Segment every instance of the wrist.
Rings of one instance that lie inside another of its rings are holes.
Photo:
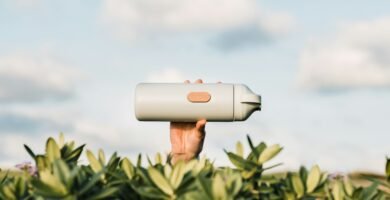
[[[198,158],[199,154],[189,153],[173,153],[169,154],[171,155],[171,163],[174,164],[177,162],[181,160],[187,162],[193,159],[194,159]]]

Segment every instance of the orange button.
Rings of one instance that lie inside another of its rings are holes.
[[[207,92],[191,92],[187,95],[187,99],[191,102],[196,103],[205,103],[209,101],[210,101],[211,97],[211,95]]]

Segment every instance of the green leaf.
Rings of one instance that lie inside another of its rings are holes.
[[[120,161],[120,157],[117,157],[115,152],[114,154],[111,158],[107,164],[107,171],[111,173],[112,173],[116,170],[118,166]]]
[[[309,193],[313,192],[319,183],[321,176],[321,172],[319,167],[317,166],[319,165],[316,165],[312,167],[308,175],[308,177],[306,181],[307,192]]]
[[[332,195],[334,199],[335,200],[342,200],[344,199],[344,195],[341,184],[339,181],[337,181],[333,184],[332,191]]]
[[[229,152],[228,153],[225,149],[225,152],[228,156],[230,161],[239,169],[252,169],[257,167],[257,164],[254,163],[249,160],[245,160],[245,159],[233,153]]]
[[[55,190],[52,190],[51,186],[49,186],[45,184],[41,181],[37,179],[32,179],[32,181],[31,182],[34,188],[34,191],[35,195],[43,196],[49,199],[50,198],[61,198],[65,196],[62,194],[57,193]]]
[[[101,149],[99,149],[98,154],[99,160],[102,165],[104,165],[106,162],[104,151]]]
[[[280,146],[281,145],[276,144],[275,145],[271,145],[273,146],[268,147],[261,153],[259,158],[258,161],[259,164],[262,164],[276,156],[282,149]]]
[[[61,148],[60,149],[61,155],[63,159],[67,159],[65,158],[71,153],[72,149],[70,149],[68,145],[65,145]]]
[[[39,171],[41,171],[45,169],[46,169],[47,165],[45,164],[49,161],[47,161],[47,157],[42,155],[38,155],[35,157],[36,163],[36,165]]]
[[[70,177],[70,171],[68,167],[64,161],[62,160],[56,160],[53,165],[53,171],[54,175],[60,179],[62,183],[65,183],[67,187],[67,188],[71,188],[72,184],[72,180],[68,178]]]
[[[48,158],[50,162],[52,162],[57,159],[60,159],[61,157],[60,149],[59,148],[57,144],[54,139],[50,137],[47,141],[46,146],[46,152],[47,158]]]
[[[160,153],[157,153],[155,156],[155,164],[162,164],[162,157]]]
[[[59,145],[58,143],[59,148],[62,148],[64,145],[65,139],[64,138],[64,134],[61,132],[59,136]]]
[[[298,173],[300,176],[302,181],[303,179],[303,181],[306,180],[307,180],[308,174],[309,173],[307,169],[303,166],[301,166]]]
[[[119,190],[119,188],[106,188],[102,190],[103,191],[98,192],[87,198],[89,200],[107,199],[109,199],[110,196],[112,200],[114,196],[114,194],[118,192]]]
[[[105,170],[101,171],[93,175],[87,182],[79,191],[80,192],[78,192],[80,196],[87,192],[95,186],[95,185],[99,180],[100,182],[101,177],[105,171],[103,171]]]
[[[250,160],[257,163],[258,161],[258,159],[260,155],[264,150],[267,146],[264,142],[262,142],[254,148],[255,149],[251,151],[247,157],[247,160]]]
[[[25,178],[22,176],[17,178],[16,189],[15,193],[19,196],[17,197],[23,197],[25,195],[27,187]]]
[[[5,182],[5,179],[6,181],[9,175],[9,170],[7,170],[7,171],[0,182],[0,186],[1,185]],[[0,171],[1,173],[1,169]]]
[[[75,144],[75,142],[73,141],[69,142],[68,141],[67,146],[70,148],[68,149],[73,149]]]
[[[135,173],[136,171],[136,175],[140,177],[144,182],[145,180],[146,185],[153,185],[153,182],[148,174],[148,173],[147,169],[146,169],[142,167],[137,167]]]
[[[117,156],[117,152],[114,152],[111,156],[107,164],[107,165],[111,165],[113,163],[118,162],[116,160],[120,157]]]
[[[195,169],[195,168],[198,164],[200,161],[195,159],[193,159],[185,163],[183,164],[185,164],[184,167],[184,174]]]
[[[210,182],[210,179],[208,179],[202,176],[198,176],[197,181],[197,182],[199,186],[200,191],[202,191],[201,193],[205,194],[208,198],[208,199],[212,199],[212,192],[211,190],[212,186]]]
[[[185,163],[182,161],[178,161],[173,167],[172,173],[170,177],[170,182],[173,188],[176,189],[178,188],[183,178],[185,171]]]
[[[270,194],[268,195],[272,194],[273,191],[274,193],[274,189],[271,187],[266,186],[262,186],[259,188],[259,192],[262,194]]]
[[[236,145],[236,151],[238,156],[243,157],[244,153],[243,146],[241,142],[237,142]]]
[[[68,192],[64,184],[60,181],[59,177],[54,176],[47,168],[39,173],[40,179],[41,180],[43,184],[47,185],[51,190],[53,192],[59,196],[65,196]]]
[[[150,158],[148,157],[150,156],[147,156],[147,160],[150,166],[153,166],[153,164]]]
[[[206,164],[206,158],[204,157],[202,158],[201,159],[197,161],[196,165],[193,167],[192,172],[195,176],[199,174],[201,171],[201,170],[205,168]]]
[[[231,193],[231,194],[236,195],[237,195],[240,190],[242,186],[242,176],[241,178],[240,174],[233,174],[231,177],[231,182],[230,186],[231,185],[229,189],[230,189]]]
[[[175,195],[179,197],[182,196],[187,193],[196,189],[197,189],[196,183],[195,181],[195,177],[190,175],[191,174],[186,174],[183,178],[181,182],[179,187],[176,189],[175,190]]]
[[[297,195],[298,198],[301,198],[304,194],[304,186],[302,181],[299,175],[297,174],[293,174],[291,178],[292,178],[292,183],[294,190]]]
[[[263,171],[271,169],[282,165],[284,163],[279,163],[272,165],[265,168],[263,168]]]
[[[141,167],[142,161],[142,155],[140,154],[138,154],[137,161],[137,167]]]
[[[84,147],[85,147],[85,144],[84,144],[80,146],[71,152],[70,154],[66,156],[65,160],[68,162],[76,162],[79,158],[82,152]]]
[[[165,197],[166,195],[156,188],[154,187],[145,186],[143,187],[134,187],[135,191],[143,197],[145,198],[156,199],[163,199],[164,195]]]
[[[7,185],[2,187],[2,192],[6,198],[7,199],[12,200],[16,200],[17,198],[14,193],[13,188],[11,188],[11,185]]]
[[[250,147],[253,152],[254,150],[255,149],[252,141],[249,135],[247,135],[247,140]]]
[[[363,199],[373,199],[373,198],[376,194],[377,193],[378,185],[379,185],[378,182],[373,183],[371,186],[370,186],[364,189],[363,192]]]
[[[174,192],[172,187],[164,176],[156,169],[152,167],[149,167],[148,170],[149,175],[152,180],[159,189],[170,196],[171,196],[175,193]]]
[[[293,193],[289,193],[285,192],[284,194],[284,198],[282,199],[289,200],[296,200],[295,195]]]
[[[213,180],[212,185],[212,191],[214,199],[219,200],[223,200],[227,199],[227,192],[225,186],[225,184],[221,176],[222,175],[217,174],[216,175]]]
[[[31,156],[34,160],[36,156],[32,150],[25,144],[24,143],[24,147],[30,156]]]
[[[170,165],[166,164],[164,167],[164,173],[165,177],[170,177],[172,172],[172,169]]]
[[[87,157],[88,161],[89,159],[90,166],[95,173],[100,172],[103,168],[102,164],[99,162],[90,150],[88,150],[86,151]]]
[[[390,158],[387,158],[386,165],[386,174],[389,179],[388,179],[390,182]]]
[[[354,187],[350,179],[346,177],[345,179],[344,177],[344,188],[345,192],[348,196],[352,197],[354,191]]]
[[[135,173],[134,168],[134,167],[130,161],[126,158],[124,158],[121,163],[121,168],[122,168],[129,179],[132,179]]]
[[[245,179],[249,179],[255,174],[257,170],[254,168],[253,169],[248,171],[246,170],[245,170],[241,172],[241,176]]]
[[[321,175],[320,184],[321,184],[325,183],[328,179],[328,173],[324,172],[326,173],[324,173]]]

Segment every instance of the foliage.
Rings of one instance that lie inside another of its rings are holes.
[[[210,199],[228,200],[233,199],[262,199],[266,200],[277,199],[327,199],[331,200],[374,199],[390,199],[390,161],[388,157],[385,169],[386,179],[366,177],[371,183],[364,187],[355,185],[347,176],[331,176],[324,172],[316,165],[308,169],[302,166],[298,172],[288,172],[280,174],[265,174],[266,171],[281,164],[268,166],[268,161],[274,158],[283,149],[278,145],[267,146],[264,142],[255,146],[248,135],[247,139],[250,149],[249,153],[245,156],[243,145],[239,142],[236,146],[236,152],[225,151],[234,167],[217,167],[206,158],[171,164],[169,156],[164,159],[160,154],[156,155],[154,161],[147,157],[148,167],[141,166],[143,156],[139,155],[135,163],[125,157],[119,157],[116,152],[107,159],[103,151],[99,150],[96,155],[90,150],[86,151],[88,164],[80,164],[79,159],[86,145],[76,147],[73,141],[65,142],[62,134],[57,142],[52,137],[47,140],[44,154],[36,154],[25,144],[25,149],[35,162],[36,172],[31,167],[21,166],[24,172],[16,176],[10,176],[6,175],[0,179],[0,199],[106,199]]]

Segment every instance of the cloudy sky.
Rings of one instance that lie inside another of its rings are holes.
[[[255,140],[281,144],[285,149],[274,162],[283,162],[281,169],[296,169],[302,164],[309,166],[317,164],[330,171],[344,172],[358,170],[383,172],[386,155],[390,157],[390,1],[276,1],[238,0],[104,0],[98,1],[0,0],[0,166],[7,167],[30,159],[21,145],[28,144],[38,151],[42,151],[46,138],[52,136],[57,137],[60,131],[64,132],[66,138],[77,140],[78,144],[87,143],[87,148],[95,150],[102,148],[109,153],[117,151],[122,155],[133,157],[140,152],[152,155],[156,152],[169,152],[169,123],[157,122],[139,122],[134,118],[133,102],[135,85],[140,82],[179,82],[201,78],[206,82],[244,83],[263,97],[263,109],[244,122],[224,123],[209,123],[203,154],[221,164],[228,163],[222,149],[233,149],[236,141],[244,141],[247,133]]]

